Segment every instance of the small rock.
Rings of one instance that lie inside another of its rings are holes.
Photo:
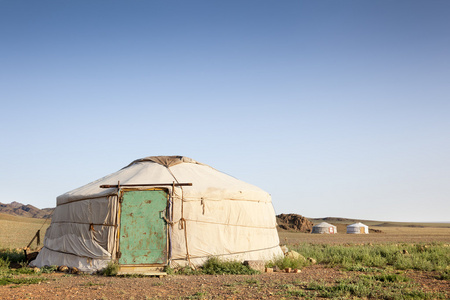
[[[61,272],[68,272],[69,270],[69,268],[67,266],[63,265],[64,266],[59,266],[57,270]]]
[[[309,258],[307,260],[312,264],[316,264],[317,262],[317,260],[311,257],[307,257]]]
[[[287,254],[285,253],[289,252],[289,250],[287,246],[285,245],[284,245],[280,246],[280,247],[283,252],[283,254]]]
[[[40,268],[36,267],[34,267],[33,270],[35,273],[39,273],[40,272]]]
[[[306,258],[297,252],[295,251],[291,251],[287,252],[285,256],[291,259],[297,260],[301,260],[306,261]]]
[[[244,265],[245,265],[254,270],[261,271],[259,272],[264,272],[265,270],[265,261],[261,260],[246,260],[245,262],[244,260]]]

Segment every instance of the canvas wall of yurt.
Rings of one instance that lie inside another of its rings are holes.
[[[117,262],[121,268],[137,266],[201,266],[211,255],[221,259],[244,260],[271,260],[283,254],[280,248],[274,209],[269,194],[256,186],[246,183],[204,164],[183,156],[153,156],[135,160],[121,170],[59,196],[50,226],[45,235],[44,246],[37,258],[32,264],[39,267],[50,265],[75,267],[82,271],[91,272],[102,269],[111,261]]]
[[[333,234],[337,233],[337,227],[333,225],[326,222],[322,222],[318,224],[313,226],[312,231],[311,233],[318,234]]]
[[[366,225],[360,222],[358,222],[347,226],[347,233],[350,234],[368,234],[369,232],[369,227]]]

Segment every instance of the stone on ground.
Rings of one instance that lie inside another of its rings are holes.
[[[245,265],[254,270],[261,271],[259,272],[264,272],[265,270],[265,261],[261,260],[246,260],[245,262],[244,260],[244,265]]]
[[[312,264],[316,264],[317,262],[317,260],[311,257],[308,257],[308,261]]]
[[[290,250],[292,251],[287,252],[285,256],[288,258],[296,260],[301,260],[306,262],[306,258],[302,255],[299,253],[295,251],[294,251]]]

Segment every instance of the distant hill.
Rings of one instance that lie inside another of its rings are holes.
[[[291,230],[295,231],[308,233],[312,231],[312,229],[313,223],[306,218],[300,215],[296,214],[281,214],[276,216],[276,218],[277,224],[279,229],[284,230]]]
[[[15,201],[8,204],[4,204],[0,202],[0,213],[31,218],[50,218],[53,212],[54,208],[48,208],[40,209],[34,206],[29,204],[25,205],[21,203]]]

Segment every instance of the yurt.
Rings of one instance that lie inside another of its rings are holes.
[[[360,222],[359,222],[347,226],[347,233],[350,234],[367,234],[369,233],[369,229],[368,226]]]
[[[144,269],[151,266],[201,266],[211,255],[226,260],[270,260],[283,254],[279,246],[275,215],[270,195],[256,186],[246,183],[204,164],[183,156],[152,156],[136,160],[118,171],[57,197],[57,205],[52,218],[51,224],[46,233],[43,248],[32,265],[39,267],[52,265],[74,267],[85,272],[92,272],[105,268],[110,261],[117,262],[121,271]]]
[[[332,234],[337,233],[337,227],[333,225],[326,222],[322,222],[322,223],[315,225],[312,228],[312,232],[310,233],[325,234]]]

